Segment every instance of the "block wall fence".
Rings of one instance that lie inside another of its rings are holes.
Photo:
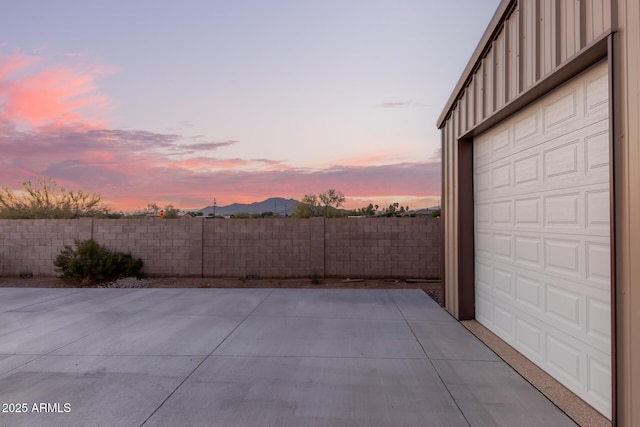
[[[144,219],[85,219],[71,220],[0,220],[0,275],[18,275],[25,272],[40,276],[54,276],[53,261],[64,245],[72,245],[75,240],[93,239],[111,249],[130,252],[144,261],[144,273],[150,276],[237,277],[256,275],[265,278],[328,277],[403,278],[439,278],[440,248],[440,220],[436,218],[322,218],[300,219],[283,218],[265,219],[206,219],[200,218],[169,220],[156,218]]]

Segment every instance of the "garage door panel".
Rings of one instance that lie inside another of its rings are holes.
[[[580,346],[547,332],[546,337],[546,349],[545,360],[554,376],[562,378],[567,382],[573,385],[574,388],[581,389],[584,387],[580,378],[585,376],[581,373],[586,369],[586,361],[583,362],[582,357],[583,353],[580,349]]]
[[[494,312],[494,332],[503,339],[507,341],[515,339],[516,335],[515,329],[516,317],[510,308],[511,307],[499,305],[494,303],[492,308]]]
[[[509,234],[492,233],[492,254],[494,258],[502,261],[509,260],[513,260],[513,236]]]
[[[544,269],[554,273],[555,277],[566,277],[572,279],[579,279],[584,277],[582,269],[581,260],[584,259],[584,254],[580,252],[582,247],[580,239],[558,238],[544,238]]]
[[[608,88],[607,66],[604,62],[474,139],[475,256],[476,272],[476,318],[495,333],[607,416],[611,414],[610,384],[611,366],[610,237],[610,214]]]
[[[597,233],[597,231],[603,231],[608,234],[609,233],[610,199],[608,188],[596,188],[585,191],[586,207],[586,226],[590,233]]]
[[[541,171],[542,169],[542,163],[541,156],[538,152],[534,154],[526,155],[522,158],[516,159],[514,161],[514,180],[516,188],[520,188],[525,185],[539,183],[542,179]]]
[[[526,350],[531,357],[535,359],[541,359],[541,354],[543,354],[543,345],[544,333],[542,329],[531,323],[521,318],[516,318],[516,340],[519,345]]]
[[[528,197],[514,198],[514,211],[515,215],[514,218],[515,224],[519,229],[528,228],[538,229],[542,227],[542,213],[541,215],[542,198],[538,196],[534,197],[528,196]]]
[[[529,111],[519,114],[514,120],[513,129],[514,127],[514,138],[515,146],[526,146],[528,141],[535,141],[540,132],[540,112],[536,110],[534,111]]]
[[[610,285],[611,265],[610,260],[610,246],[608,241],[602,241],[590,240],[585,243],[586,247],[586,257],[585,261],[586,267],[586,277],[590,284],[606,289],[609,289]]]
[[[610,287],[610,253],[609,238],[605,235],[601,236],[575,233],[555,233],[549,229],[543,229],[539,232],[533,231],[522,231],[513,227],[508,229],[486,229],[475,234],[476,258],[485,260],[488,265],[494,262],[506,265],[512,270],[516,269],[544,274],[553,278],[577,281],[583,285],[608,291]]]
[[[595,341],[599,341],[602,343],[609,343],[611,336],[611,330],[610,301],[595,297],[586,296],[586,333]]]
[[[490,232],[504,230],[511,232],[550,232],[555,234],[609,237],[609,192],[607,183],[581,188],[574,188],[562,191],[553,190],[514,198],[504,197],[496,198],[490,201],[477,202],[476,207],[476,232]]]
[[[574,122],[580,119],[578,116],[578,104],[582,97],[578,87],[570,87],[549,97],[542,107],[543,129],[543,133],[548,133],[555,128],[560,127],[565,128],[564,124],[571,119]]]
[[[606,408],[611,412],[611,402],[610,393],[604,391],[611,390],[611,370],[609,360],[610,360],[606,355],[601,359],[588,354],[587,359],[587,376],[586,393],[591,396],[597,407]]]
[[[584,171],[580,170],[579,154],[581,154],[580,139],[577,135],[571,135],[564,139],[563,143],[555,146],[544,151],[542,155],[543,159],[542,162],[544,171],[543,176],[544,180],[565,179],[568,177],[576,177],[580,174],[584,174]]]
[[[581,187],[603,183],[608,185],[609,176],[608,135],[606,129],[609,122],[603,121],[566,135],[562,138],[537,145],[507,157],[476,168],[475,173],[479,180],[474,192],[475,196],[510,197],[520,194],[529,194],[543,188],[548,191],[554,189],[565,189],[569,187]]]
[[[509,306],[502,305],[499,301],[491,301],[481,297],[478,303],[486,308],[482,311],[492,313],[491,319],[485,318],[484,321],[490,322],[494,333],[509,343],[517,350],[536,364],[544,365],[548,372],[580,395],[591,395],[590,402],[597,409],[605,413],[610,411],[610,400],[606,391],[610,389],[610,380],[611,372],[610,355],[602,352],[598,348],[585,347],[577,335],[566,331],[550,329],[540,322],[538,317],[523,313]]]
[[[611,353],[606,344],[610,341],[609,295],[605,290],[589,287],[582,287],[578,282],[556,279],[550,280],[546,275],[532,272],[513,273],[508,266],[487,266],[480,259],[477,264],[477,269],[482,269],[484,277],[483,283],[477,290],[480,295],[492,304],[503,309],[513,308],[515,313],[524,313],[540,319],[547,329],[554,329],[576,337],[583,343],[596,349],[607,347],[605,353]]]
[[[514,275],[512,272],[493,267],[493,288],[497,294],[501,294],[504,298],[514,299],[515,296],[514,281],[513,279]]]
[[[586,227],[582,220],[585,216],[583,199],[584,193],[579,191],[572,191],[570,192],[558,194],[554,193],[542,197],[543,208],[544,226],[548,228],[558,228],[561,230],[582,230]]]
[[[608,117],[608,102],[609,90],[608,71],[604,66],[600,68],[584,79],[585,105],[585,116],[596,118],[603,117]]]
[[[544,268],[543,264],[542,237],[538,236],[523,236],[515,235],[515,264],[526,266],[531,268],[540,269]]]
[[[476,308],[476,320],[488,327],[492,330],[497,333],[493,327],[494,323],[493,308],[494,304],[489,300],[490,291],[485,293],[480,293],[476,294],[475,306]]]

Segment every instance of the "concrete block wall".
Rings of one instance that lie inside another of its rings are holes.
[[[217,219],[204,221],[205,238],[204,242],[203,267],[205,277],[244,277],[248,275],[279,278],[290,277],[309,277],[313,268],[311,262],[311,228],[316,219],[242,219],[226,220]]]
[[[440,223],[438,218],[403,218],[363,218],[327,219],[325,223],[325,255],[326,275],[341,277],[418,278],[439,278],[439,256]]]
[[[76,240],[94,239],[112,249],[131,253],[144,261],[144,273],[151,276],[240,277],[251,275],[276,278],[320,276],[341,277],[439,278],[440,219],[424,218],[382,218],[292,219],[288,218],[216,220],[198,218],[178,220],[150,219],[0,220],[0,275],[16,275],[26,272],[36,275],[54,275],[53,261],[64,245],[71,245]]]
[[[203,220],[166,220],[159,218],[149,218],[147,219],[131,219],[109,220],[96,219],[93,223],[93,239],[113,250],[129,252],[143,260],[145,274],[152,276],[202,276],[202,258]]]
[[[85,240],[91,238],[91,219],[80,219],[78,220],[0,220],[0,274],[7,275],[18,275],[22,273],[29,273],[35,275],[54,275],[53,262],[55,258],[66,245],[73,245],[75,240]]]

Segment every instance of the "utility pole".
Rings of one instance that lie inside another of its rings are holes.
[[[216,203],[216,199],[214,196],[213,207],[213,217],[215,218]]]

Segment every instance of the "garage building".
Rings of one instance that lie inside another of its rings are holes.
[[[442,199],[443,273],[446,309],[460,320],[475,319],[610,420],[620,426],[640,425],[640,306],[640,0],[503,0],[437,122],[442,132],[443,192]]]

